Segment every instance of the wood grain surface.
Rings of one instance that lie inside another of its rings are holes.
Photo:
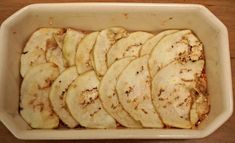
[[[230,52],[231,64],[232,68],[233,80],[233,89],[235,86],[235,29],[235,0],[228,0],[224,1],[220,0],[164,0],[124,0],[120,0],[117,2],[137,2],[168,3],[196,3],[204,5],[214,13],[227,27],[229,32]],[[235,113],[222,127],[217,130],[211,135],[207,137],[202,139],[192,140],[122,140],[121,143],[129,143],[131,142],[140,143],[149,142],[147,143],[160,142],[170,142],[175,143],[179,142],[202,143],[210,143],[208,142],[217,143],[235,143]],[[64,0],[24,0],[0,0],[0,24],[8,17],[16,11],[25,6],[29,4],[36,3],[64,2],[86,2],[88,1],[82,0],[77,1],[73,0],[68,1]],[[58,143],[58,142],[62,143],[73,142],[84,142],[86,141],[29,141],[19,140],[15,138],[0,121],[0,143],[21,143],[25,142],[32,143]],[[119,140],[103,140],[93,141],[91,140],[85,142],[91,143],[105,143],[112,142],[116,143],[121,141]],[[115,2],[111,0],[107,0],[105,1],[98,1],[101,2]],[[98,2],[97,0],[89,1],[90,2]]]

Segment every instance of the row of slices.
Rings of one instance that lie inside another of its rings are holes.
[[[33,128],[57,128],[60,120],[70,128],[74,128],[79,125],[89,128],[115,128],[120,124],[125,127],[132,128],[139,128],[143,127],[154,128],[163,128],[164,126],[182,128],[191,128],[204,118],[209,111],[209,106],[207,92],[205,70],[204,71],[205,64],[203,54],[203,45],[191,30],[167,30],[154,35],[150,33],[140,31],[129,33],[123,28],[119,27],[112,27],[100,31],[88,33],[75,30],[70,28],[66,29],[56,28],[41,28],[34,32],[26,44],[21,57],[21,63],[20,72],[23,78],[21,87],[20,106],[20,113],[26,122]]]

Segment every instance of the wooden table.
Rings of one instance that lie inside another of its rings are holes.
[[[220,1],[214,0],[165,0],[167,1],[159,0],[155,0],[157,1],[151,0],[119,0],[119,2],[163,2],[167,3],[171,2],[171,3],[175,2],[182,3],[197,3],[205,5],[208,8],[227,26],[229,32],[230,42],[230,54],[232,70],[233,78],[233,89],[235,86],[235,30],[235,0]],[[123,140],[122,143],[136,142],[134,143],[141,142],[158,142],[156,141],[163,142],[188,142],[192,143],[199,142],[227,143],[235,143],[235,113],[226,123],[210,136],[206,138],[198,140]],[[34,3],[38,3],[53,2],[53,0],[0,0],[0,23],[4,22],[3,21],[17,10],[29,4]],[[0,125],[0,143],[13,143],[31,142],[44,143],[49,141],[24,141],[16,139],[1,122]],[[98,142],[102,143],[111,142],[120,142],[117,140],[104,140],[100,141],[87,141],[91,143]],[[68,2],[65,0],[54,0],[54,2]],[[56,142],[70,142],[68,141],[51,141],[49,143]],[[73,0],[69,2],[79,2],[74,0]],[[110,2],[113,0],[108,0],[105,2]],[[83,0],[79,0],[80,3]],[[98,1],[94,0],[92,1]],[[72,141],[75,142],[77,141]]]

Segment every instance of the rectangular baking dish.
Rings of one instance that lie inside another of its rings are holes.
[[[125,3],[60,3],[56,4],[35,4],[27,6],[16,12],[1,24],[0,35],[0,118],[3,124],[19,139],[173,139],[202,138],[208,136],[223,124],[231,115],[233,111],[233,107],[230,59],[228,39],[228,33],[226,27],[204,6],[192,4],[179,4]],[[112,26],[121,26],[131,31],[141,30],[151,32],[156,32],[167,29],[192,29],[204,44],[205,48],[206,64],[206,70],[208,78],[208,89],[210,97],[211,110],[208,117],[200,125],[198,129],[65,129],[43,130],[36,129],[32,130],[21,117],[18,112],[19,102],[20,80],[21,80],[19,72],[20,62],[20,56],[25,43],[31,33],[40,27],[70,27],[85,30],[100,30]]]

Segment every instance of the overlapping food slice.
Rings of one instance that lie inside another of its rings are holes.
[[[200,60],[192,62],[193,61],[187,61],[186,63],[182,63],[182,62],[178,60],[171,63],[165,67],[160,70],[152,80],[152,96],[153,102],[163,122],[168,126],[182,128],[190,128],[195,125],[197,119],[191,119],[195,121],[191,122],[190,112],[192,104],[196,102],[195,99],[198,99],[198,96],[206,92],[202,91],[202,87],[196,85],[202,85],[202,82],[197,79],[201,79],[202,72],[204,67],[204,61]],[[208,107],[206,110],[203,106],[204,109],[201,108],[201,103],[195,105],[200,105],[196,107],[205,111],[200,112],[204,114],[208,113]],[[193,111],[191,116],[198,115],[198,116],[203,115],[198,112],[196,113]],[[209,107],[207,100],[206,103],[202,103],[203,105],[207,105]],[[203,86],[206,86],[205,83]],[[202,101],[197,100],[200,102]],[[203,88],[206,89],[206,87]]]
[[[54,81],[59,74],[59,70],[57,66],[55,64],[51,63],[47,63],[43,64],[40,64],[31,68],[24,77],[21,88],[20,105],[20,113],[26,122],[33,128],[53,128],[57,127],[59,123],[59,119],[57,115],[53,111],[48,98],[52,82]]]
[[[124,58],[117,61],[110,67],[102,79],[99,88],[99,93],[101,101],[103,106],[110,115],[114,118],[122,125],[126,127],[135,128],[141,127],[141,124],[135,120],[130,116],[128,112],[126,112],[119,101],[118,96],[116,92],[116,88],[117,79],[120,74],[124,69],[134,58],[135,57],[126,57],[128,58]]]
[[[53,83],[50,92],[49,98],[53,109],[59,117],[68,127],[73,128],[77,126],[78,124],[78,122],[73,118],[66,105],[65,100],[67,92],[68,89],[70,84],[78,77],[77,71],[75,66],[74,66],[67,69],[59,75],[55,81]]]
[[[63,47],[63,43],[65,35],[66,29],[64,29],[64,33],[56,33],[54,34],[54,38],[59,48],[62,49]]]
[[[170,34],[162,38],[154,48],[151,53],[149,60],[149,65],[151,77],[155,77],[154,76],[160,69],[176,59],[181,58],[181,60],[194,60],[192,61],[198,60],[202,56],[202,52],[203,48],[202,44],[197,37],[193,34],[191,30],[181,30],[181,31]]]
[[[196,96],[194,100],[194,102],[191,107],[190,114],[190,120],[192,125],[194,126],[198,124],[198,122],[203,120],[207,115],[210,109],[210,108],[207,97],[206,96],[201,94],[202,93],[197,93],[200,94]]]
[[[114,119],[104,110],[100,101],[98,91],[99,81],[94,71],[90,71],[78,76],[78,77],[69,87],[66,99],[66,103],[72,115],[80,124],[81,125],[88,128],[114,128],[116,127],[116,123]]]
[[[127,32],[124,28],[118,27],[110,27],[112,28],[108,28],[101,31],[98,36],[94,47],[93,54],[94,64],[96,72],[99,76],[103,76],[107,70],[107,60],[106,55],[111,46],[118,40],[122,38],[127,36]]]
[[[54,38],[53,35],[56,34],[63,33],[64,31],[63,29],[57,28],[40,28],[32,34],[29,40],[28,40],[21,56],[21,61],[20,72],[22,77],[24,77],[27,71],[32,67],[39,64],[46,63],[46,56],[45,52],[48,46],[49,44],[50,46],[50,40],[51,42]]]
[[[47,48],[45,52],[46,52],[46,61],[48,62],[55,63],[59,68],[60,72],[63,72],[67,66],[65,61],[63,57],[62,51],[59,47],[56,41],[54,40],[56,39],[52,39],[48,41]]]
[[[80,74],[88,71],[92,69],[94,65],[92,65],[93,59],[91,59],[92,57],[91,52],[92,54],[93,47],[96,41],[97,35],[98,37],[99,32],[92,32],[84,37],[79,43],[76,54],[76,59],[75,61],[78,73]]]
[[[78,44],[85,35],[85,34],[79,31],[69,28],[66,33],[64,37],[62,52],[63,52],[63,55],[67,63],[67,65],[71,66],[75,65],[75,57]]]
[[[107,62],[108,66],[111,66],[115,61],[124,57],[126,57],[133,56],[138,57],[140,48],[141,48],[144,43],[149,39],[153,37],[153,34],[147,33],[148,32],[137,31],[139,32],[134,32],[130,34],[129,35],[129,36],[120,40],[113,45],[110,49],[107,54]]]
[[[156,111],[155,110],[151,100],[151,96],[150,85],[151,83],[147,64],[148,58],[147,54],[146,56],[141,57],[134,60],[124,69],[118,79],[116,87],[120,103],[121,103],[126,111],[136,120],[141,122],[142,126],[147,127],[153,127],[160,128],[164,127]]]
[[[180,30],[166,30],[164,31],[163,31],[157,34],[156,35],[145,42],[140,51],[140,56],[143,56],[151,53],[152,50],[162,38],[166,36],[176,32]]]

